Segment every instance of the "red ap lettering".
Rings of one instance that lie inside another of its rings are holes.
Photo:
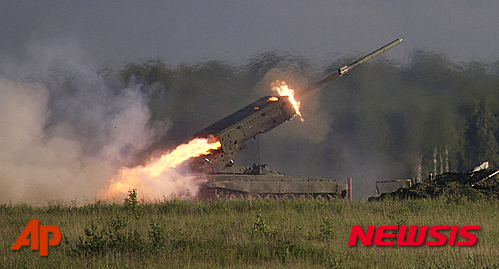
[[[35,219],[31,219],[26,226],[10,250],[19,250],[23,246],[31,246],[31,250],[40,250],[40,256],[48,256],[48,246],[55,246],[59,244],[61,240],[61,234],[60,230],[57,226],[51,225],[43,225],[39,226],[39,220]],[[53,238],[49,239],[49,233],[53,233]],[[31,243],[28,237],[31,233]]]

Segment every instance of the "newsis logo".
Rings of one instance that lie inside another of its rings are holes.
[[[448,245],[465,246],[469,246],[474,245],[477,241],[477,237],[468,231],[473,230],[479,230],[481,226],[463,226],[460,228],[457,226],[420,226],[418,231],[418,226],[399,226],[380,226],[377,228],[374,226],[368,226],[366,234],[362,229],[361,226],[353,226],[349,240],[348,245],[352,246],[356,245],[358,238],[364,246],[369,246],[373,244],[379,246],[392,246],[395,244],[401,246],[419,246],[424,244],[430,246],[441,246],[448,242]],[[427,241],[428,238],[433,238],[438,241]],[[448,232],[449,236],[448,236],[441,232]]]
[[[39,250],[40,256],[48,256],[48,246],[55,246],[59,244],[61,240],[61,234],[60,230],[57,226],[51,225],[39,225],[39,220],[35,219],[31,219],[26,226],[10,250],[19,250],[23,246],[31,246],[31,250]],[[53,233],[53,238],[49,239],[49,233]],[[28,237],[29,235],[31,239],[31,243]]]

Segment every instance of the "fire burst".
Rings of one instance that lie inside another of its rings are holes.
[[[288,96],[289,99],[296,112],[296,113],[300,118],[301,121],[304,121],[300,111],[300,102],[295,100],[295,96],[294,98],[295,93],[293,89],[290,89],[285,81],[281,81],[277,80],[271,84],[272,90],[276,92],[281,96]]]
[[[132,189],[146,189],[146,192],[149,191],[147,185],[152,182],[158,177],[176,167],[191,158],[209,154],[213,151],[218,149],[222,146],[218,140],[214,142],[206,138],[196,138],[185,144],[179,146],[171,152],[163,155],[159,159],[154,159],[144,166],[142,165],[132,168],[124,167],[111,179],[111,183],[107,190],[100,193],[100,198],[107,199],[125,194]]]

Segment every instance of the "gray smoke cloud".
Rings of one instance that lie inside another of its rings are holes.
[[[119,80],[109,84],[110,79],[92,69],[78,45],[70,40],[58,40],[45,44],[36,44],[29,46],[25,59],[5,59],[1,67],[0,93],[0,188],[2,193],[0,203],[19,202],[41,204],[54,200],[86,202],[93,202],[98,192],[106,186],[110,177],[121,167],[130,164],[134,159],[135,155],[151,145],[156,139],[166,131],[168,124],[167,120],[150,122],[151,112],[147,104],[148,98],[140,90],[141,85],[133,82],[128,85],[122,85]]]

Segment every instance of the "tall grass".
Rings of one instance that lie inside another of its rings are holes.
[[[139,204],[134,196],[132,192],[123,204],[108,204],[98,203],[79,207],[54,204],[46,207],[34,207],[26,205],[0,205],[0,267],[11,268],[82,268],[86,267],[109,268],[181,268],[185,267],[272,268],[437,268],[499,268],[499,202],[495,200],[476,200],[441,198],[430,200],[390,200],[374,202],[359,201],[355,202],[314,200],[269,200],[218,202],[201,202],[176,200],[153,204]],[[478,238],[477,244],[471,247],[453,246],[384,247],[378,246],[347,246],[351,229],[355,224],[364,227],[371,225],[428,225],[480,225],[481,229],[475,233]],[[57,225],[63,234],[61,244],[49,248],[49,257],[40,257],[38,252],[25,247],[18,251],[10,251],[11,247],[30,219],[40,219],[40,225]]]

